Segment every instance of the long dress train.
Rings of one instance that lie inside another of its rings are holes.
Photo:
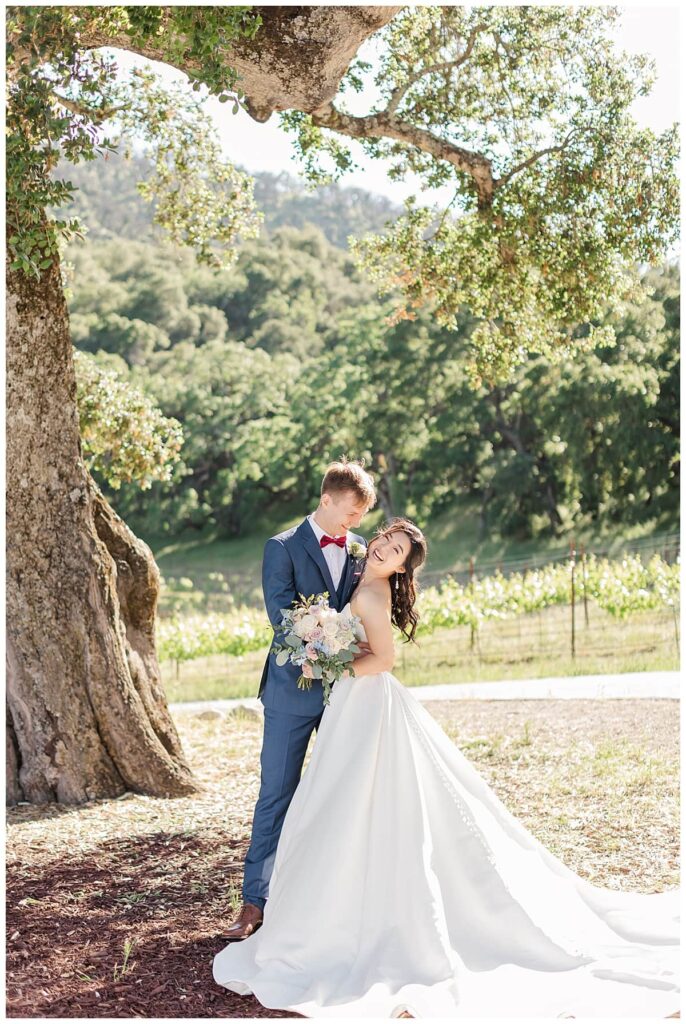
[[[386,672],[337,682],[322,719],[310,759],[287,812],[277,850],[262,927],[246,940],[228,945],[213,958],[214,981],[239,994],[253,994],[265,1006],[310,1016],[389,1017],[399,1003],[409,1003],[420,1016],[529,1018],[534,1017],[666,1017],[679,1009],[679,889],[657,894],[625,893],[590,885],[558,860],[514,817],[422,705],[392,674]]]

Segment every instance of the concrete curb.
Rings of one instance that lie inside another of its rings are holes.
[[[662,672],[629,673],[613,675],[578,676],[462,684],[441,684],[409,688],[420,701],[463,699],[507,700],[556,699],[680,699],[680,672]],[[177,702],[169,705],[171,711],[223,713],[230,712],[239,707],[261,714],[264,709],[257,697],[193,702]]]

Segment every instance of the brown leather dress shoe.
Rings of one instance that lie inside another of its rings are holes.
[[[246,938],[257,930],[261,925],[263,921],[263,912],[261,908],[249,903],[243,903],[239,916],[227,929],[227,931],[219,937],[227,941],[238,941]]]

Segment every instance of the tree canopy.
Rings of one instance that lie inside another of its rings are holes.
[[[454,185],[453,200],[441,211],[413,202],[388,233],[358,240],[353,250],[382,288],[400,289],[396,318],[411,317],[425,304],[441,324],[453,330],[463,309],[476,318],[468,370],[472,382],[503,383],[529,353],[541,353],[551,360],[612,342],[611,326],[598,323],[608,295],[618,303],[637,295],[637,265],[657,263],[678,231],[677,125],[659,135],[638,127],[629,112],[633,99],[649,91],[654,68],[646,57],[617,54],[608,30],[622,12],[618,7],[522,7],[298,8],[9,8],[9,22],[11,219],[15,265],[38,273],[55,246],[30,226],[35,204],[57,204],[69,196],[65,183],[46,184],[46,172],[61,152],[71,160],[89,159],[112,144],[96,135],[112,116],[135,124],[157,149],[157,190],[164,226],[211,261],[212,238],[232,256],[234,239],[250,226],[252,207],[248,186],[209,141],[196,161],[193,147],[178,145],[172,158],[166,139],[190,140],[180,97],[168,100],[149,78],[143,90],[116,82],[116,66],[101,55],[103,46],[124,47],[184,69],[197,91],[242,104],[259,120],[280,108],[314,182],[323,179],[319,156],[332,158],[334,174],[352,164],[345,138],[356,138],[370,155],[391,158],[393,178],[414,171],[426,185]],[[366,115],[352,113],[347,98],[362,91],[370,74],[380,100]],[[363,39],[388,21],[377,36],[377,65],[353,57]],[[310,52],[329,55],[313,69],[297,50],[299,36],[307,37]],[[220,200],[203,179],[203,164],[224,188]],[[325,33],[335,26],[340,35],[335,55],[325,46]],[[170,162],[187,184],[172,186]],[[68,234],[73,228],[58,221],[55,228]],[[215,216],[199,216],[218,202]]]
[[[313,154],[332,156],[333,175],[340,176],[353,160],[340,136],[357,139],[367,154],[391,160],[391,177],[400,178],[413,170],[426,186],[449,186],[455,190],[449,208],[433,211],[412,200],[391,232],[361,240],[353,248],[383,285],[400,285],[405,301],[398,315],[411,317],[418,305],[430,303],[439,321],[452,328],[462,307],[480,319],[471,339],[476,355],[473,372],[487,379],[500,379],[530,351],[553,357],[612,341],[609,327],[596,322],[609,294],[620,301],[633,293],[636,263],[657,263],[666,245],[678,239],[677,124],[658,136],[649,129],[639,129],[629,110],[634,98],[650,91],[655,65],[643,55],[618,54],[608,30],[621,14],[620,7],[437,6],[405,8],[379,35],[378,64],[357,60],[341,83],[341,97],[311,113],[284,113],[283,122],[297,132],[306,172],[316,181],[322,172]],[[349,94],[363,90],[371,75],[379,101],[364,115],[350,113]]]
[[[625,302],[618,313],[607,308],[601,322],[611,325],[618,343],[551,363],[533,354],[505,386],[470,388],[466,371],[475,319],[464,314],[454,332],[439,325],[426,309],[414,319],[387,325],[393,301],[380,302],[343,252],[329,245],[313,226],[280,229],[243,247],[235,268],[217,275],[181,249],[124,239],[80,243],[73,253],[74,275],[70,305],[75,344],[103,369],[116,371],[124,389],[146,394],[161,416],[179,422],[185,439],[178,459],[166,462],[167,476],[142,476],[135,464],[116,492],[102,464],[91,468],[125,520],[144,535],[176,534],[189,526],[235,536],[253,528],[257,513],[273,514],[293,500],[315,501],[323,463],[347,450],[364,454],[374,468],[385,513],[407,512],[423,521],[449,511],[457,500],[475,503],[485,532],[530,537],[595,523],[599,526],[671,520],[677,513],[679,470],[678,385],[679,375],[678,266],[668,264],[642,274],[640,299]]]
[[[378,469],[382,509],[430,515],[447,507],[458,490],[477,501],[483,529],[534,533],[575,520],[673,516],[678,493],[675,400],[678,384],[675,269],[663,268],[653,298],[643,296],[645,263],[658,264],[677,229],[676,126],[659,136],[638,128],[629,114],[632,99],[650,87],[649,62],[615,53],[606,31],[619,9],[578,7],[141,7],[53,6],[7,7],[7,344],[8,674],[7,771],[9,800],[78,802],[133,791],[170,796],[198,791],[165,702],[154,633],[160,574],[150,550],[112,508],[94,476],[115,494],[119,511],[151,533],[207,524],[232,535],[254,525],[261,512],[314,494],[324,460],[345,450],[368,456]],[[358,240],[359,267],[310,227],[279,228],[262,248],[251,182],[224,154],[201,106],[207,94],[262,121],[282,110],[313,180],[321,180],[320,155],[345,171],[350,137],[393,161],[396,178],[414,170],[425,184],[450,184],[454,199],[438,211],[413,201],[386,234]],[[84,163],[132,145],[140,138],[154,171],[139,187],[168,238],[169,262],[117,238],[68,293],[60,254],[82,229],[60,214],[74,192],[70,180],[53,174],[59,162]],[[119,76],[116,49],[127,49],[184,70],[193,88],[165,88],[150,70]],[[368,74],[376,78],[377,105],[363,113],[347,104]],[[375,67],[355,59],[362,43],[380,29]],[[373,279],[389,294],[381,303],[372,295]]]

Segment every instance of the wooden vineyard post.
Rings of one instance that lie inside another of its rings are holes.
[[[588,606],[587,597],[587,578],[586,571],[585,550],[583,542],[580,548],[582,571],[583,593],[585,624],[588,629],[589,624]]]
[[[519,611],[516,617],[518,628],[518,640],[521,649],[522,633],[522,626],[521,624],[522,620],[521,605]],[[524,580],[528,571],[527,564],[526,562],[523,567],[522,575],[522,579]]]
[[[679,618],[677,612],[676,604],[673,602],[672,607],[676,649],[678,658],[680,658],[679,625]],[[664,561],[669,565],[671,564],[670,559],[672,551],[671,545],[664,548]],[[678,555],[679,551],[678,543],[674,548],[675,554],[675,560]]]
[[[573,536],[570,542],[571,580],[571,654],[573,661],[575,658],[575,569],[575,548]]]
[[[473,602],[474,582],[474,577],[475,573],[474,564],[474,557],[470,555],[469,572],[469,583],[470,595]],[[470,651],[474,652],[475,642],[475,629],[473,619],[470,623]]]

